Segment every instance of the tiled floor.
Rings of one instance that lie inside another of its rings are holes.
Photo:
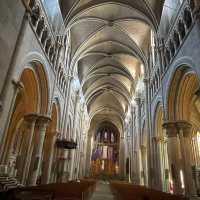
[[[108,182],[106,181],[98,181],[96,185],[96,188],[90,200],[114,200],[114,197],[112,193]]]

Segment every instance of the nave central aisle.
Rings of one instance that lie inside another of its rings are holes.
[[[112,193],[108,182],[106,181],[98,181],[96,185],[95,191],[94,192],[90,200],[114,200],[114,197]]]

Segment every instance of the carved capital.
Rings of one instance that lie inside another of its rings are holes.
[[[25,121],[30,123],[33,122],[34,122],[38,119],[39,115],[40,114],[34,113],[30,113],[25,115],[24,114],[24,119]]]
[[[189,137],[191,133],[191,130],[192,126],[189,122],[182,120],[180,120],[176,122],[176,124],[179,134],[182,133],[184,137]]]
[[[49,116],[45,115],[39,115],[36,122],[38,127],[41,128],[46,128],[46,127],[51,120],[51,118]]]
[[[163,123],[163,128],[166,129],[166,133],[168,137],[176,137],[178,132],[177,130],[176,123],[177,122],[172,121],[168,121]]]

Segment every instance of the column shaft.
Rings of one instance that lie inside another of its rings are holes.
[[[191,162],[192,164],[191,151],[192,148],[190,138],[189,136],[191,135],[191,128],[192,126],[187,122],[183,121],[179,121],[178,123],[177,121],[177,125],[179,132],[180,144],[181,148],[182,160],[182,166],[184,175],[185,193],[190,196],[196,195],[195,186],[194,180],[192,174],[192,169]]]
[[[30,136],[28,137],[27,152],[25,154],[25,163],[23,172],[22,177],[22,183],[25,184],[27,179],[28,174],[31,161],[32,155],[32,149],[34,133],[35,127],[35,123],[38,116],[37,114],[29,114],[24,117],[26,121],[29,131],[27,131],[27,134]]]
[[[39,174],[39,170],[41,165],[41,159],[43,147],[45,136],[47,123],[50,121],[49,117],[45,116],[40,116],[38,123],[37,121],[38,128],[38,132],[37,143],[35,144],[35,148],[34,163],[33,170],[31,176],[30,183],[31,185],[35,185]]]
[[[163,126],[166,130],[166,132],[168,136],[167,144],[168,148],[168,152],[169,164],[171,173],[171,177],[173,182],[173,190],[175,194],[181,194],[183,193],[183,189],[181,185],[181,180],[180,176],[181,164],[180,145],[179,138],[178,140],[176,124],[175,122],[165,122],[163,125]]]

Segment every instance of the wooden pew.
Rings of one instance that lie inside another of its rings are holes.
[[[66,183],[54,183],[43,185],[27,187],[22,188],[18,188],[8,191],[7,194],[8,194],[6,200],[16,199],[19,200],[85,200],[89,198],[95,186],[95,181],[91,180],[80,180],[80,182],[74,181],[70,181]]]
[[[149,189],[143,186],[140,186],[127,183],[119,182],[111,182],[111,188],[112,190],[115,194],[117,198],[117,199],[132,200],[186,200],[187,198],[183,196],[179,195],[174,195],[167,193],[151,189]]]

